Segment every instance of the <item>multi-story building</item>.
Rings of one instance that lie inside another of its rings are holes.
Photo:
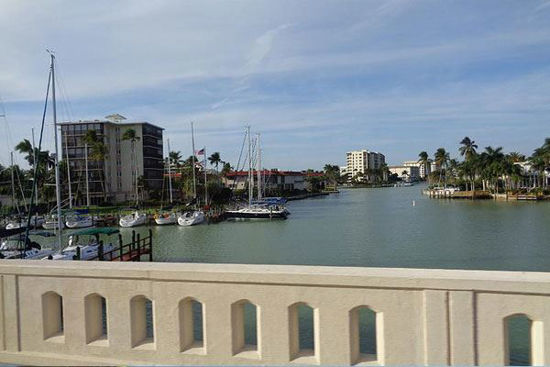
[[[347,158],[346,171],[348,174],[348,182],[359,175],[363,181],[372,182],[377,174],[374,170],[379,170],[385,163],[385,157],[382,153],[365,150],[353,151],[346,153]]]
[[[408,165],[403,164],[403,165],[391,166],[387,167],[391,174],[396,174],[401,179],[408,182],[418,181],[420,177],[420,169],[418,165]]]
[[[73,180],[73,194],[78,204],[86,204],[86,157],[84,137],[87,131],[94,130],[99,141],[103,142],[106,148],[106,153],[103,159],[99,160],[93,153],[93,148],[88,145],[88,183],[91,204],[97,204],[105,201],[118,202],[136,199],[136,180],[140,189],[139,194],[141,198],[145,197],[148,189],[162,189],[164,163],[163,158],[163,128],[159,127],[147,122],[120,122],[126,118],[119,115],[112,115],[103,120],[68,122],[60,123],[63,159],[68,159]],[[133,143],[129,140],[124,140],[123,135],[128,129],[133,129],[137,136]]]
[[[306,190],[306,178],[308,174],[305,172],[295,171],[261,170],[262,181],[262,185],[265,189],[290,190]],[[234,190],[245,190],[248,186],[248,171],[236,171],[228,173],[224,176],[223,181],[224,185]],[[257,171],[253,171],[254,186],[257,184]]]
[[[410,161],[405,161],[403,162],[403,166],[410,167],[418,167],[419,169],[419,177],[423,179],[424,179],[432,172],[431,167],[432,169],[432,160],[428,160],[428,162],[425,166],[422,162],[412,160]]]

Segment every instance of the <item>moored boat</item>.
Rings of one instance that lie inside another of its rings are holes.
[[[289,213],[284,207],[274,206],[264,206],[255,205],[235,210],[229,210],[225,212],[227,219],[239,220],[262,219],[286,219]]]
[[[173,224],[177,223],[178,219],[178,215],[175,213],[159,213],[161,214],[156,214],[154,218],[157,225],[164,225]]]
[[[178,217],[177,221],[180,226],[191,226],[203,223],[204,222],[206,218],[204,212],[200,211],[194,211],[190,212],[187,212],[183,214]]]
[[[94,221],[93,217],[89,216],[87,216],[76,215],[68,218],[67,219],[65,223],[66,227],[70,229],[83,228],[91,227],[94,225]]]
[[[122,227],[126,228],[138,226],[146,224],[147,219],[147,215],[145,213],[141,213],[138,211],[136,211],[131,214],[129,214],[120,218],[119,223],[120,227]]]

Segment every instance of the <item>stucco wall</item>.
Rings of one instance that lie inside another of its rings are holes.
[[[1,284],[0,317],[0,362],[9,363],[40,364],[280,364],[296,363],[319,364],[449,364],[506,364],[504,319],[513,314],[527,314],[533,321],[533,362],[550,365],[550,273],[538,273],[413,269],[391,269],[255,265],[20,261],[1,260],[0,265]],[[377,356],[358,356],[354,347],[357,342],[353,324],[353,311],[359,306],[367,306],[377,313]],[[295,305],[304,303],[314,308],[315,350],[311,352],[296,350]],[[256,305],[258,341],[256,350],[242,348],[241,321],[238,306],[244,299]],[[188,301],[192,299],[202,302],[204,336],[203,345],[189,343]],[[143,338],[142,302],[146,298],[153,303],[154,339]],[[97,295],[106,299],[108,335],[97,338]],[[62,303],[63,331],[56,332],[59,325],[55,318]]]

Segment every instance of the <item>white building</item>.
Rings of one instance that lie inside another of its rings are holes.
[[[351,181],[354,177],[361,176],[363,181],[372,182],[379,173],[375,172],[375,170],[379,170],[385,163],[385,157],[382,153],[365,150],[359,151],[346,152],[346,173],[348,173],[348,181]]]
[[[396,174],[401,179],[408,182],[417,181],[420,177],[420,169],[418,166],[410,165],[399,165],[395,166],[389,166],[388,168],[391,174]]]
[[[411,167],[418,167],[419,169],[419,176],[417,177],[425,179],[432,171],[432,167],[433,163],[432,160],[428,160],[427,166],[422,163],[418,161],[412,160],[408,161],[404,161],[402,166]]]

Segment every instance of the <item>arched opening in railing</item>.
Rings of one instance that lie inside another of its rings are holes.
[[[179,313],[180,339],[181,351],[196,353],[205,353],[204,332],[204,308],[201,302],[193,298],[187,298],[179,302]]]
[[[131,337],[132,347],[137,347],[141,346],[148,347],[154,347],[155,334],[154,330],[155,326],[154,319],[154,309],[153,302],[145,296],[136,296],[130,301],[131,319]]]
[[[504,363],[507,365],[539,365],[544,364],[543,357],[543,346],[542,340],[543,336],[542,321],[535,321],[526,314],[514,314],[504,318],[505,359]]]
[[[318,333],[318,310],[305,303],[296,303],[289,307],[289,320],[290,342],[290,355],[291,359],[294,359],[302,357],[317,357]]]
[[[85,297],[85,320],[86,342],[87,343],[98,341],[108,341],[107,311],[107,304],[105,298],[98,294],[92,294]]]
[[[382,321],[382,314],[376,312],[367,306],[358,306],[350,311],[350,337],[351,359],[352,363],[379,361],[380,359],[379,353],[382,347],[377,344],[381,344],[380,340],[382,336],[379,331]]]
[[[44,339],[49,339],[63,341],[61,339],[64,335],[63,297],[57,293],[52,291],[53,292],[48,292],[42,295],[42,311],[43,333]]]
[[[232,304],[231,308],[232,316],[232,342],[233,354],[236,354],[244,352],[254,352],[259,353],[260,349],[258,341],[259,320],[258,315],[258,307],[247,300],[242,300]]]

